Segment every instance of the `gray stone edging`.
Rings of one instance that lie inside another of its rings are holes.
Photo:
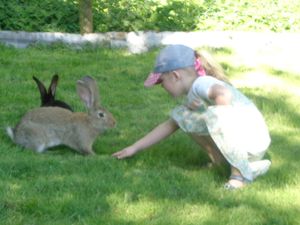
[[[26,47],[30,44],[35,43],[45,43],[62,42],[68,44],[80,46],[85,43],[98,44],[103,44],[112,47],[117,47],[128,48],[131,53],[140,53],[148,50],[149,48],[161,45],[172,44],[178,43],[187,45],[194,48],[203,46],[220,47],[243,48],[255,45],[255,47],[281,46],[285,43],[300,43],[300,34],[282,33],[275,33],[267,32],[263,33],[247,32],[214,31],[182,32],[128,32],[130,33],[120,32],[96,33],[82,35],[78,34],[63,33],[55,32],[46,32],[0,31],[0,42],[22,48]]]
[[[193,48],[208,47],[221,48],[223,47],[232,49],[238,57],[233,63],[243,63],[251,66],[266,65],[272,65],[272,68],[300,73],[300,64],[298,61],[300,49],[300,33],[283,33],[261,32],[214,31],[182,32],[128,32],[130,33],[120,32],[96,33],[83,35],[77,34],[63,33],[53,32],[55,33],[46,32],[0,31],[0,42],[20,48],[24,48],[33,43],[45,43],[62,42],[68,44],[73,45],[77,48],[86,43],[98,45],[102,45],[114,48],[126,48],[132,53],[142,53],[153,47],[170,44],[184,44]]]

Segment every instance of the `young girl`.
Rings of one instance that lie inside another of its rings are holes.
[[[224,188],[231,189],[241,188],[252,181],[258,176],[262,175],[268,171],[271,161],[262,159],[270,143],[269,132],[262,116],[252,101],[231,85],[224,75],[221,68],[208,57],[198,53],[194,52],[194,50],[184,45],[169,45],[161,50],[156,60],[154,72],[149,75],[144,84],[147,88],[159,83],[168,93],[174,97],[178,97],[183,95],[187,95],[187,103],[176,107],[171,113],[171,118],[159,125],[132,145],[124,149],[113,154],[114,157],[121,159],[131,156],[142,150],[147,148],[172,134],[180,128],[187,133],[200,145],[205,149],[214,164],[220,164],[225,161],[229,163],[231,167],[231,174]]]

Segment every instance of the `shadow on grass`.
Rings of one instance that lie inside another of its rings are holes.
[[[266,202],[253,194],[250,198],[242,198],[230,196],[222,198],[222,194],[205,189],[201,189],[201,184],[197,183],[198,181],[188,179],[181,170],[191,169],[188,163],[195,164],[195,159],[187,157],[183,154],[191,154],[191,152],[186,150],[190,145],[192,149],[197,146],[184,141],[182,136],[179,135],[171,142],[173,147],[167,147],[167,145],[161,144],[164,150],[159,150],[157,146],[156,151],[163,151],[163,153],[157,152],[161,157],[165,157],[165,163],[170,167],[174,166],[178,169],[177,174],[167,178],[160,172],[152,176],[159,176],[162,180],[167,179],[171,184],[166,189],[172,193],[166,192],[162,195],[158,194],[157,199],[165,198],[169,200],[182,200],[197,204],[212,205],[216,204],[222,211],[227,208],[234,209],[244,209],[246,213],[250,209],[254,215],[261,215],[261,222],[268,224],[292,224],[296,223],[299,210],[295,206],[287,207],[272,206],[272,203]],[[270,147],[268,157],[274,156],[275,164],[279,158],[282,162],[281,166],[273,165],[266,176],[257,182],[264,185],[267,189],[271,188],[280,189],[284,188],[288,185],[296,185],[297,181],[293,171],[298,170],[299,154],[298,155],[299,139],[295,139],[298,135],[293,132],[289,134],[285,130],[294,127],[300,127],[300,114],[297,109],[297,106],[293,105],[289,100],[289,95],[272,93],[272,95],[263,93],[259,90],[244,89],[245,93],[252,99],[263,112],[269,123],[276,123],[271,133],[272,143]],[[193,198],[184,192],[184,186],[198,187],[202,190],[200,194],[197,190],[192,194]],[[143,167],[147,168],[155,166],[151,161],[143,160],[144,156],[138,157],[142,160]],[[207,224],[217,224],[219,220],[211,218],[206,220]],[[151,191],[159,187],[154,187],[146,194],[150,196],[156,195]],[[203,171],[198,167],[192,169],[199,170],[199,177]],[[214,182],[211,178],[202,182]],[[194,156],[204,156],[193,152]],[[178,162],[181,160],[185,161],[186,164]],[[285,217],[273,215],[287,215]],[[148,182],[143,179],[139,182]],[[162,183],[161,187],[168,185]],[[216,185],[221,185],[218,180]],[[180,179],[180,183],[175,181]]]
[[[299,144],[293,129],[300,126],[300,114],[288,95],[256,89],[242,89],[252,99],[262,111],[271,129],[272,143],[269,150],[269,155],[274,163],[267,175],[259,179],[245,190],[234,192],[227,192],[221,188],[227,177],[216,169],[206,169],[202,167],[209,159],[187,135],[180,132],[164,142],[152,147],[150,151],[141,153],[130,159],[122,161],[114,159],[110,156],[113,152],[119,150],[132,143],[158,123],[168,118],[168,112],[176,103],[170,103],[170,98],[158,88],[151,90],[143,90],[142,85],[145,76],[151,69],[152,65],[148,65],[150,60],[154,60],[154,52],[149,58],[143,56],[126,56],[122,53],[108,51],[96,56],[88,54],[96,50],[90,50],[71,60],[70,74],[75,73],[74,80],[84,72],[93,74],[102,81],[104,101],[116,115],[119,124],[117,128],[97,140],[95,146],[98,155],[94,157],[84,157],[65,147],[57,147],[43,155],[22,151],[1,133],[2,146],[1,151],[1,198],[0,209],[6,222],[13,218],[24,223],[47,223],[55,219],[61,224],[99,224],[108,222],[112,224],[148,224],[152,222],[159,224],[179,224],[188,221],[189,212],[184,209],[189,206],[193,216],[201,213],[202,208],[207,215],[203,215],[201,224],[297,224],[299,217],[298,210],[293,203],[289,206],[289,199],[285,199],[282,207],[274,204],[275,198],[268,201],[264,195],[268,190],[275,191],[283,189],[288,185],[296,185],[297,181],[293,173],[299,170],[299,155],[297,151]],[[63,68],[68,54],[55,56],[54,52],[52,61],[44,63],[47,56],[35,66],[37,70],[41,64],[47,66],[52,63]],[[3,114],[1,125],[7,121],[14,121],[21,112],[13,111]],[[24,78],[23,74],[16,75],[15,80],[31,79],[31,74],[27,71]],[[98,58],[97,66],[88,62],[91,56]],[[7,83],[12,79],[10,73],[3,78]],[[120,57],[125,57],[116,66],[114,60]],[[76,68],[76,63],[80,63],[79,67],[90,68],[85,70]],[[227,68],[239,72],[241,68]],[[31,105],[33,103],[27,103],[22,110]],[[96,73],[101,67],[105,70]],[[48,71],[44,76],[51,76]],[[57,65],[56,60],[62,60]],[[192,224],[199,223],[194,220]],[[124,93],[129,94],[124,98]],[[35,84],[31,83],[35,90]],[[128,213],[131,217],[127,218]]]

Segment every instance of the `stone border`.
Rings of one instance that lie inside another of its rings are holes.
[[[263,33],[247,32],[214,31],[196,32],[128,32],[130,33],[120,32],[96,33],[82,35],[78,34],[52,32],[48,32],[0,31],[0,42],[20,48],[24,48],[33,43],[43,43],[47,44],[55,42],[61,42],[72,45],[79,46],[88,43],[116,48],[127,48],[132,53],[139,53],[144,52],[153,47],[170,44],[184,44],[193,48],[205,46],[216,47],[245,48],[265,48],[269,46],[281,46],[285,43],[298,43],[300,39],[300,34],[282,33],[275,33],[267,32]]]
[[[37,43],[48,44],[57,42],[61,42],[79,48],[87,43],[94,45],[102,45],[106,47],[117,48],[127,48],[130,53],[140,53],[148,51],[151,48],[169,44],[184,44],[193,48],[209,47],[216,48],[228,48],[234,51],[237,57],[233,60],[232,64],[242,64],[251,67],[262,66],[260,65],[272,67],[273,69],[295,73],[300,75],[300,64],[298,59],[300,50],[300,33],[283,33],[261,32],[212,31],[184,32],[154,32],[150,31],[146,32],[119,32],[97,33],[83,35],[77,34],[50,32],[46,32],[0,31],[0,42],[20,48],[24,48],[31,44]]]

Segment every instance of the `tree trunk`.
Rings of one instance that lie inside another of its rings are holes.
[[[80,0],[79,3],[80,29],[80,33],[83,34],[88,33],[92,33],[93,31],[93,22],[92,5],[92,0]]]

